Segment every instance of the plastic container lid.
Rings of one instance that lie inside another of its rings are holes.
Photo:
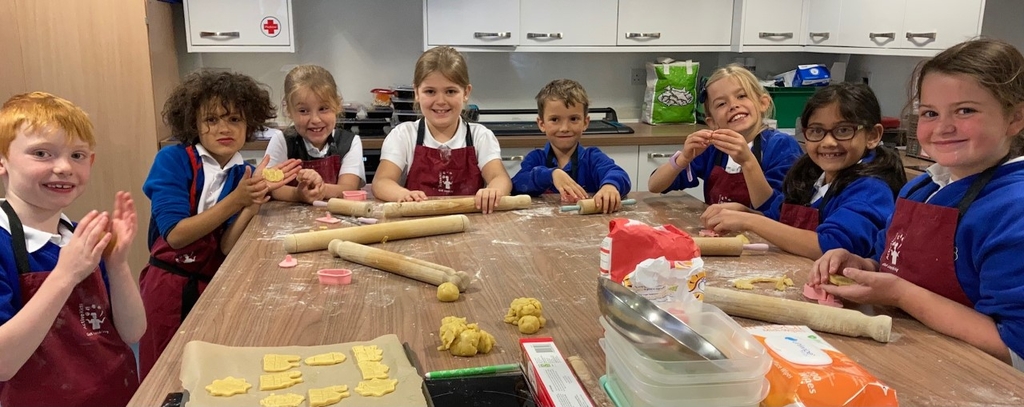
[[[605,331],[605,337],[609,346],[607,353],[616,353],[622,360],[631,361],[628,365],[630,372],[644,382],[656,385],[688,385],[706,383],[717,383],[758,380],[770,369],[772,359],[763,345],[730,317],[713,305],[704,302],[701,313],[697,314],[690,324],[692,328],[710,341],[729,358],[725,360],[711,361],[665,361],[655,360],[640,352],[624,337],[619,334],[601,318],[600,322]]]

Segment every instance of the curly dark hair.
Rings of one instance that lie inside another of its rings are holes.
[[[241,114],[246,122],[246,140],[252,141],[255,133],[266,129],[265,122],[277,115],[266,86],[246,75],[236,73],[201,70],[187,75],[181,84],[177,86],[165,103],[162,113],[164,121],[171,129],[173,135],[185,144],[194,144],[198,142],[200,133],[197,118],[202,112],[203,107],[212,102],[218,102],[229,112],[235,109]]]

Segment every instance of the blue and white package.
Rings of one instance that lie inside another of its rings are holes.
[[[796,69],[780,74],[775,77],[776,86],[789,87],[812,86],[827,86],[830,82],[831,78],[829,70],[825,65],[819,64],[813,64],[809,65],[799,65]]]

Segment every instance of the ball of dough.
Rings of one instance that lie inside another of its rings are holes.
[[[449,282],[445,282],[438,286],[437,293],[437,300],[444,302],[452,302],[458,300],[459,296],[459,291],[458,287],[454,284]]]
[[[521,333],[526,334],[532,334],[537,332],[542,326],[540,319],[537,317],[532,315],[528,315],[521,318],[518,322],[518,328]]]

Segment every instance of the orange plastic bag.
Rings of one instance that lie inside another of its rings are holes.
[[[766,376],[771,386],[767,398],[761,403],[761,407],[894,407],[899,406],[896,390],[887,386],[850,358],[833,347],[806,326],[766,325],[745,328],[763,344],[774,361]]]
[[[615,283],[621,283],[626,275],[632,272],[641,261],[663,257],[670,262],[681,261],[689,261],[700,256],[699,248],[689,235],[672,225],[666,225],[654,227],[639,221],[621,218],[614,218],[609,225],[609,233],[602,243],[601,248],[601,274],[608,275]]]

